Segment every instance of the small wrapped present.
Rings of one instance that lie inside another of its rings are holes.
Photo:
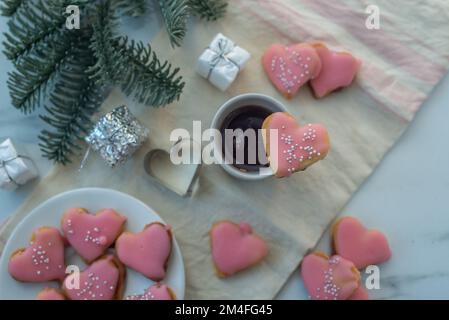
[[[210,81],[216,87],[223,91],[227,90],[236,78],[238,74],[250,58],[251,56],[247,51],[238,46],[236,46],[234,42],[220,33],[213,39],[213,40],[209,47],[205,50],[199,58],[196,69],[199,74]]]
[[[0,144],[0,188],[11,191],[15,190],[18,187],[25,184],[38,176],[36,168],[32,160],[22,152],[16,148],[11,139],[7,139]]]
[[[135,117],[126,106],[121,106],[108,113],[99,120],[85,140],[89,144],[92,149],[99,152],[101,156],[107,163],[111,167],[124,162],[144,143],[148,136],[148,129],[143,126]]]

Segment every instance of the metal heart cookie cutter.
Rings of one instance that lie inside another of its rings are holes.
[[[157,183],[181,196],[186,197],[192,196],[196,190],[198,185],[198,179],[201,166],[201,156],[202,148],[200,143],[192,139],[179,139],[168,151],[163,149],[154,149],[149,151],[144,158],[144,169],[149,178]]]

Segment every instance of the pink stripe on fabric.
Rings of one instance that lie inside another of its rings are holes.
[[[320,37],[310,32],[299,25],[299,21],[304,20],[304,17],[296,11],[290,10],[285,10],[285,6],[279,6],[277,1],[260,1],[259,5],[266,9],[276,17],[275,21],[270,19],[259,10],[256,9],[244,0],[239,1],[239,7],[260,21],[280,35],[297,42],[296,36],[293,40],[290,34],[285,34],[285,30],[283,30],[274,22],[281,21],[287,21],[292,24],[300,30],[304,37]],[[379,99],[374,92],[379,92],[383,87],[382,83],[375,79],[388,79],[388,75],[381,69],[377,68],[371,68],[371,71],[364,76],[364,83],[368,84],[369,90],[366,85],[360,87],[365,93],[375,101],[384,109],[395,115],[403,121],[408,122],[408,117],[387,106],[384,101]],[[389,105],[394,105],[401,106],[407,113],[412,112],[415,108],[416,104],[410,105],[404,103],[403,99],[398,98],[398,95],[394,92],[388,92],[383,95],[389,103]],[[422,97],[418,96],[415,91],[409,89],[396,83],[399,92],[414,101],[422,101]],[[334,43],[339,43],[331,36],[327,36],[327,42]],[[314,33],[318,33],[327,34],[323,31],[318,28],[318,27],[314,27]],[[376,70],[376,72],[370,72]]]
[[[389,77],[384,70],[376,67],[376,73],[366,73],[367,76],[363,78],[368,87],[369,87],[373,90],[367,90],[366,86],[360,86],[365,93],[380,104],[398,117],[405,121],[409,121],[408,118],[385,105],[385,102],[381,102],[373,92],[379,91],[382,87],[380,86],[381,82],[375,80],[378,79],[388,79]],[[288,21],[288,23],[299,24],[295,21],[300,21],[297,16],[301,15],[295,10],[284,11],[285,7],[279,8],[277,1],[260,1],[259,4],[277,17],[276,21]],[[395,105],[400,106],[408,112],[413,112],[415,104],[411,105],[404,105],[404,99],[400,99],[395,91],[387,94],[383,96],[388,100],[390,105]],[[284,31],[280,30],[271,20],[266,18],[260,11],[250,6],[245,6],[246,9],[255,16],[267,23],[272,27],[274,26],[279,34],[285,35]],[[399,92],[407,97],[411,98],[416,101],[422,101],[422,98],[413,91],[406,87],[396,83],[395,85]],[[327,41],[337,43],[333,37],[329,36]],[[310,37],[311,33],[304,33],[306,38]],[[303,28],[303,32],[307,32]],[[313,34],[312,37],[316,37]]]
[[[415,113],[426,97],[424,93],[416,90],[412,90],[411,88],[404,86],[393,77],[386,75],[379,77],[379,75],[385,72],[374,64],[365,64],[361,72],[364,80],[369,83],[372,90],[376,92],[381,92],[382,96],[388,97],[388,99],[394,106],[399,106],[407,113],[411,115]],[[387,85],[385,82],[393,82],[392,86]]]
[[[404,116],[400,114],[394,110],[386,106],[385,102],[380,100],[380,98],[376,95],[368,91],[358,83],[357,82],[353,84],[362,90],[371,100],[375,102],[376,107],[377,107],[385,112],[394,116],[400,121],[403,123],[410,123],[410,120]]]
[[[308,20],[308,18],[295,9],[293,9],[283,4],[276,0],[262,0],[257,3],[261,6],[264,7],[271,13],[272,13],[277,17],[276,22],[276,27],[283,32],[279,26],[279,22],[285,22],[294,27],[294,32],[296,32],[300,35],[294,39],[302,42],[309,41],[319,39],[322,41],[331,42],[335,44],[338,43],[334,37],[324,30],[320,28],[320,26],[310,22],[306,23],[308,24],[300,23]],[[253,10],[256,8],[250,8]]]
[[[338,1],[338,5],[333,5],[337,0],[332,1],[314,0],[300,0],[305,3],[317,13],[349,31],[352,35],[358,39],[372,50],[379,54],[418,79],[433,85],[437,82],[446,71],[444,67],[438,65],[424,56],[410,48],[402,45],[399,39],[394,38],[382,30],[370,31],[366,30],[365,25],[365,16],[358,15],[341,1]],[[286,6],[280,1],[276,1],[281,5]]]
[[[297,41],[296,36],[294,39],[291,34],[286,34],[281,30],[269,19],[265,16],[260,14],[257,10],[253,10],[253,7],[248,3],[252,1],[242,0],[238,0],[233,3],[233,4],[257,19],[264,24],[274,32],[279,34],[279,35],[288,39],[292,42]]]

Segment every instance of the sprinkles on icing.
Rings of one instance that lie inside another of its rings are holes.
[[[84,209],[80,208],[73,208],[66,211],[62,220],[62,229],[69,243],[82,258],[89,262],[94,260],[103,254],[114,242],[123,230],[124,225],[127,219],[111,209],[104,209],[95,214],[91,214]]]
[[[360,284],[360,275],[353,263],[337,255],[333,256],[329,258],[325,255],[321,253],[312,253],[305,257],[301,265],[301,274],[310,298],[316,300],[346,300],[353,294]]]
[[[124,269],[118,260],[111,255],[107,255],[94,262],[79,274],[79,289],[72,285],[76,279],[75,274],[68,275],[63,283],[63,290],[68,297],[73,300],[110,300],[118,298],[121,294],[121,283],[124,279]]]
[[[268,76],[278,90],[288,98],[293,97],[303,85],[313,78],[317,76],[321,68],[321,62],[313,47],[307,44],[299,44],[287,46],[276,44],[266,50],[262,60],[264,68]]]
[[[11,255],[8,267],[8,270],[12,277],[19,281],[30,282],[43,282],[53,280],[60,280],[65,276],[63,266],[65,266],[64,257],[64,241],[58,229],[51,227],[41,227],[33,232],[32,240],[27,248],[18,249]]]
[[[300,127],[294,118],[287,113],[279,112],[271,115],[265,120],[262,127],[266,130],[263,136],[264,140],[264,144],[270,160],[270,165],[278,177],[284,177],[305,169],[312,164],[322,159],[327,155],[330,145],[327,131],[322,125],[316,124],[309,124],[304,127]]]
[[[159,283],[156,283],[148,288],[143,294],[136,294],[128,296],[124,299],[129,300],[176,300],[175,295],[171,289],[167,286],[163,284]]]

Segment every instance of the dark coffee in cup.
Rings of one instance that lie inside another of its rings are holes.
[[[236,109],[229,113],[223,120],[220,130],[222,138],[222,151],[226,161],[239,170],[245,172],[255,172],[264,167],[268,167],[268,162],[263,144],[263,140],[261,131],[263,122],[273,111],[263,106],[253,105],[248,105]]]
[[[264,120],[270,115],[275,112],[287,112],[285,106],[274,98],[258,93],[247,93],[232,98],[225,102],[218,110],[212,120],[211,129],[213,129],[214,149],[214,156],[217,161],[227,173],[237,178],[250,181],[261,180],[274,175],[269,165],[263,144],[263,139],[261,130]],[[227,131],[232,133],[226,139]]]

